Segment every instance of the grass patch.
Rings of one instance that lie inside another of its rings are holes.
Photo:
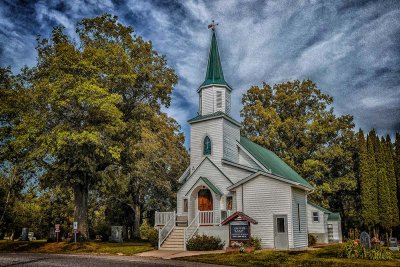
[[[346,259],[337,257],[339,249],[341,245],[332,245],[317,250],[301,251],[283,251],[263,250],[248,254],[211,254],[180,258],[181,259],[187,261],[238,266],[244,267],[251,266],[305,266],[309,267],[313,266],[321,266],[325,267],[330,266],[361,266],[400,266],[400,256],[398,252],[393,254],[395,259],[387,261],[378,261],[355,259]]]
[[[0,252],[25,252],[48,253],[64,253],[77,254],[81,253],[88,254],[117,254],[121,253],[124,255],[131,255],[155,249],[148,243],[144,242],[109,243],[107,242],[86,242],[68,243],[64,242],[52,243],[48,243],[44,240],[26,242],[22,241],[16,241],[0,240]]]

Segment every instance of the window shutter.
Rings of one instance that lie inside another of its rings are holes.
[[[216,91],[216,105],[217,109],[221,109],[222,107],[222,92],[220,91]]]

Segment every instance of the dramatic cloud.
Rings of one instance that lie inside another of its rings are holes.
[[[170,65],[177,71],[179,82],[174,92],[172,106],[165,111],[180,123],[187,137],[189,128],[186,121],[196,115],[198,100],[196,89],[204,79],[210,35],[206,28],[207,24],[214,19],[219,23],[218,38],[225,78],[234,89],[233,98],[233,116],[240,121],[241,95],[252,85],[260,85],[263,81],[272,84],[294,79],[313,79],[322,91],[334,97],[334,107],[337,114],[353,114],[357,126],[368,130],[373,127],[381,134],[400,131],[400,1],[247,1],[148,1],[144,0],[86,1],[44,1],[20,3],[11,0],[0,3],[0,66],[11,66],[15,72],[24,65],[35,65],[36,56],[34,48],[36,35],[47,36],[54,25],[63,25],[70,36],[75,37],[74,24],[83,18],[96,16],[106,12],[118,15],[122,23],[133,26],[136,33],[153,42],[155,49],[166,56]]]

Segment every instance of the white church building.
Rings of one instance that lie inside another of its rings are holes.
[[[199,99],[199,105],[198,114],[188,121],[191,127],[190,132],[190,165],[179,179],[181,186],[177,194],[177,206],[175,212],[156,212],[155,219],[155,224],[159,231],[159,248],[167,250],[186,250],[186,243],[194,234],[202,234],[218,236],[228,245],[230,230],[228,226],[221,223],[232,215],[236,217],[246,218],[252,221],[251,230],[251,236],[261,238],[262,248],[289,249],[304,248],[308,246],[308,223],[307,196],[314,188],[275,154],[240,135],[241,124],[231,117],[231,93],[233,89],[224,79],[217,43],[215,27],[212,27],[212,35],[205,80],[198,89]]]

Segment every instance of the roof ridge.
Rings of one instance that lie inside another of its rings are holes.
[[[240,144],[255,158],[266,168],[270,169],[273,174],[281,177],[287,180],[298,183],[310,189],[315,188],[311,185],[285,162],[280,158],[272,151],[252,141],[248,138],[241,135],[240,140]]]

